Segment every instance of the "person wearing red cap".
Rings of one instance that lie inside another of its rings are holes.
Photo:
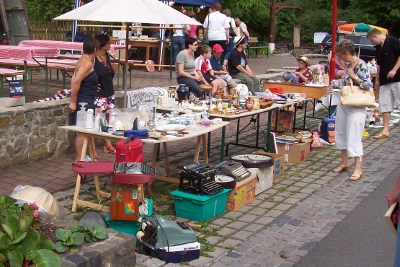
[[[236,83],[235,82],[230,75],[229,72],[224,69],[222,54],[224,51],[222,47],[218,44],[213,45],[213,54],[210,59],[210,62],[212,67],[214,71],[215,76],[223,81],[223,85],[224,87],[228,87],[229,90],[234,88],[236,87]]]

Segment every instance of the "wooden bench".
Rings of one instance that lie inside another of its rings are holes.
[[[253,50],[255,51],[255,57],[259,56],[258,55],[258,51],[262,49],[266,49],[267,51],[266,55],[269,56],[269,47],[267,42],[258,40],[258,37],[249,37],[248,43],[247,50],[248,57],[250,57],[250,51]]]

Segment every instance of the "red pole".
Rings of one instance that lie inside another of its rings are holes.
[[[334,50],[336,42],[337,22],[337,0],[333,0],[333,4],[332,21],[332,42],[331,55],[330,66],[329,79],[330,81],[334,79],[335,73],[335,52]]]

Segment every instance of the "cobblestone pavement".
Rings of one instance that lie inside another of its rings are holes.
[[[217,234],[205,237],[208,243],[214,246],[215,250],[204,255],[200,259],[184,264],[192,266],[255,266],[282,267],[291,266],[304,256],[364,199],[373,191],[388,174],[397,167],[400,145],[397,141],[400,136],[400,128],[396,125],[391,131],[391,138],[384,140],[375,140],[371,137],[364,138],[365,156],[363,162],[364,177],[360,181],[354,182],[348,180],[349,173],[337,174],[330,171],[340,163],[340,154],[334,147],[328,146],[314,150],[311,154],[311,158],[306,162],[286,165],[285,175],[275,180],[271,188],[257,196],[253,202],[238,211],[229,211],[209,222],[209,226]],[[25,184],[38,180],[42,183],[34,185],[48,187],[50,191],[55,192],[54,196],[64,205],[69,206],[74,189],[65,190],[74,185],[75,177],[70,168],[73,154],[60,159],[51,159],[47,161],[31,162],[27,168],[10,168],[2,171],[0,182],[2,193],[9,193],[16,184]],[[137,266],[176,266],[142,254],[137,255]],[[182,162],[190,157],[194,150],[171,148],[175,152],[170,161]],[[212,136],[211,163],[217,163],[219,158],[218,141],[219,133]],[[250,128],[241,138],[245,143],[254,140],[254,128]],[[230,147],[230,155],[254,151],[238,147]],[[318,120],[309,120],[309,128],[316,130]],[[83,184],[83,189],[92,189],[92,184]],[[380,130],[369,129],[370,137]],[[236,126],[229,126],[227,132],[235,130]],[[255,73],[265,73],[255,64],[260,69]],[[279,61],[279,56],[273,59]]]
[[[228,211],[209,222],[208,229],[216,235],[204,235],[200,233],[199,238],[206,238],[206,242],[216,249],[212,252],[205,253],[198,259],[185,264],[192,266],[257,266],[280,267],[291,266],[302,258],[363,200],[374,190],[386,176],[398,166],[398,153],[392,153],[400,148],[399,142],[394,142],[400,133],[400,129],[397,125],[391,131],[391,139],[375,141],[372,137],[368,137],[363,141],[366,156],[363,161],[364,176],[360,181],[354,182],[348,179],[351,173],[336,174],[331,171],[340,163],[340,152],[331,146],[316,149],[312,152],[309,160],[297,164],[286,163],[285,175],[275,180],[272,187],[259,195],[248,205],[237,211]],[[142,254],[137,255],[138,266],[175,266]],[[171,162],[183,163],[190,160],[193,151],[185,151],[171,157]],[[70,206],[73,189],[68,191],[56,193],[56,198],[64,198],[63,205]],[[214,163],[218,162],[219,156],[218,142],[213,143],[209,162]],[[255,150],[240,147],[231,147],[230,155],[251,152]],[[254,128],[240,138],[245,142],[251,142],[254,138]],[[160,212],[173,205],[172,201],[156,207],[156,211]],[[317,126],[318,120],[312,120],[310,126],[312,130]],[[378,132],[377,128],[369,130],[371,136]],[[86,183],[85,188],[89,190],[92,186]],[[181,221],[188,221],[181,218],[175,218]]]

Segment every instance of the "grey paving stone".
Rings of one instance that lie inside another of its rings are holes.
[[[302,199],[308,196],[309,196],[309,194],[301,193],[297,193],[291,196],[291,197],[295,198]]]
[[[244,228],[243,229],[243,230],[251,232],[256,232],[260,230],[261,228],[265,227],[265,225],[254,223],[252,223],[250,224]]]
[[[275,218],[279,216],[284,212],[280,210],[274,210],[276,209],[269,211],[267,214],[267,216],[271,217],[275,217]]]
[[[234,248],[243,241],[235,239],[233,239],[229,238],[229,239],[226,240],[221,243],[220,242],[220,246],[230,249]]]
[[[280,202],[284,200],[286,198],[281,196],[275,195],[272,199],[272,201],[276,202]]]
[[[262,217],[257,220],[256,219],[256,223],[264,225],[267,225],[271,223],[275,218],[276,217],[270,217],[264,216]]]
[[[297,182],[293,185],[299,187],[303,187],[307,186],[307,183],[303,182]]]
[[[282,204],[278,204],[274,209],[284,211],[288,210],[292,205],[286,204],[280,203]]]
[[[298,203],[300,200],[299,199],[290,197],[290,198],[285,199],[283,202],[284,203],[290,204],[292,205]]]
[[[236,219],[244,214],[242,213],[244,212],[236,211],[229,211],[231,212],[227,212],[223,217],[230,220]]]
[[[224,227],[224,228],[218,231],[218,235],[224,237],[228,236],[232,234],[237,231],[237,229],[227,228],[229,227]]]
[[[214,245],[220,242],[223,238],[224,237],[218,236],[210,236],[205,239],[212,245]]]
[[[212,252],[208,252],[208,255],[214,258],[216,258],[227,253],[228,250],[225,248],[219,247],[215,247],[214,251]]]
[[[247,214],[238,219],[239,221],[248,222],[246,223],[253,222],[259,217],[259,216],[251,214]]]
[[[229,228],[232,228],[238,230],[242,228],[248,224],[247,222],[237,221],[234,222],[228,225]]]
[[[250,209],[248,213],[251,214],[253,214],[259,216],[264,214],[268,211],[266,210],[268,209],[260,207],[262,203],[259,206],[259,207],[251,209],[251,211]]]
[[[213,260],[213,258],[200,256],[200,258],[189,262],[190,267],[191,266],[198,267],[204,266],[212,262]]]
[[[310,194],[316,190],[314,188],[310,188],[309,186],[306,188],[304,188],[300,190],[301,193]]]
[[[232,220],[224,218],[219,218],[217,219],[212,222],[213,224],[222,226],[227,224],[231,222],[232,222]]]
[[[268,209],[276,205],[276,203],[269,201],[265,201],[261,203],[260,202],[259,208],[264,208]]]
[[[248,205],[252,206],[256,206],[260,205],[261,202],[262,204],[262,200],[260,199],[255,198],[255,199],[251,201]]]
[[[285,192],[281,192],[277,194],[277,196],[286,198],[292,194],[292,192],[288,191],[283,191]]]
[[[239,239],[243,241],[247,240],[253,233],[249,231],[248,231],[243,230],[239,231],[235,233],[231,236],[232,238]]]

